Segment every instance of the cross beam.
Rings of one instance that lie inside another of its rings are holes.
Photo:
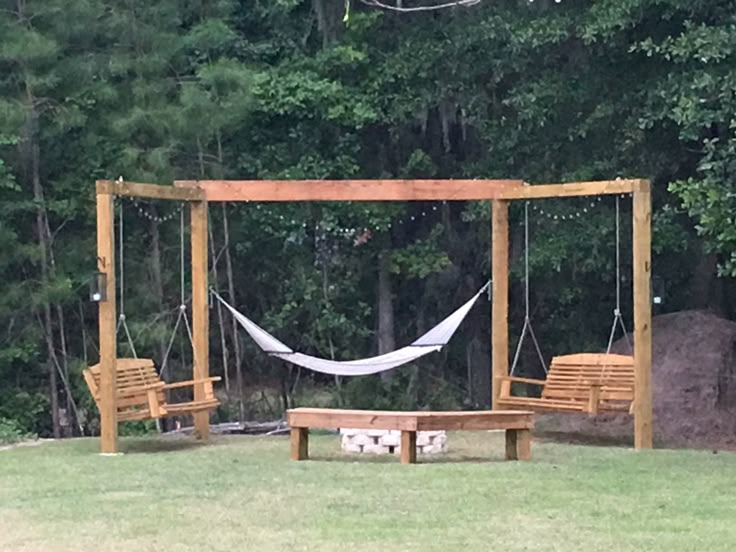
[[[625,194],[647,189],[649,184],[647,180],[631,179],[616,179],[618,180],[582,182],[559,184],[538,184],[500,190],[495,198],[501,200],[511,200],[557,198]]]
[[[204,198],[204,193],[199,189],[195,187],[183,188],[179,188],[171,186],[152,184],[119,181],[99,180],[96,184],[96,195],[109,195],[121,197],[132,197],[148,199],[176,200],[181,201],[202,201]]]
[[[175,187],[182,189],[202,189],[207,201],[216,202],[260,201],[267,202],[302,201],[386,201],[489,200],[495,198],[507,189],[520,189],[524,183],[520,180],[480,180],[254,180],[232,181],[221,180],[175,181]]]

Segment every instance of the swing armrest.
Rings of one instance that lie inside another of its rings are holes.
[[[498,376],[496,379],[500,381],[504,381],[520,383],[525,383],[534,385],[543,386],[546,384],[546,380],[539,380],[535,379],[512,376]]]
[[[216,381],[220,381],[222,378],[218,376],[212,377],[204,378],[172,383],[163,385],[163,389],[171,389],[185,387],[190,387],[198,384],[202,384],[211,383]]]

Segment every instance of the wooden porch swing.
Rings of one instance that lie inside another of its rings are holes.
[[[525,203],[524,220],[525,262],[524,285],[525,318],[509,375],[496,377],[496,383],[500,387],[497,403],[501,408],[527,409],[538,411],[597,414],[610,411],[634,413],[635,370],[633,356],[610,353],[616,332],[620,326],[630,350],[631,346],[621,313],[620,273],[620,218],[619,197],[616,197],[616,305],[606,353],[580,353],[554,357],[548,370],[531,324],[529,302],[529,231],[528,202]],[[532,340],[538,357],[546,376],[544,380],[514,376],[519,361],[521,348],[527,333]],[[541,397],[512,395],[513,383],[542,387]]]
[[[189,415],[201,412],[208,412],[217,408],[221,402],[214,396],[213,382],[220,381],[221,377],[210,377],[170,383],[166,383],[163,379],[169,358],[179,327],[183,322],[190,344],[193,348],[192,332],[187,313],[184,286],[184,213],[180,210],[180,303],[178,315],[162,361],[160,375],[156,370],[153,360],[138,357],[127,323],[125,312],[124,292],[123,214],[121,204],[119,210],[119,274],[120,286],[119,295],[120,311],[116,331],[116,338],[122,329],[133,358],[116,358],[116,395],[117,421],[156,420],[160,418]],[[83,370],[83,377],[97,406],[101,411],[101,365],[97,364]],[[167,402],[167,390],[191,388],[196,399],[183,402]]]

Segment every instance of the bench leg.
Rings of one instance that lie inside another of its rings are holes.
[[[304,460],[308,459],[308,435],[309,430],[308,428],[292,427],[290,435],[291,445],[291,459],[295,461]]]
[[[401,464],[407,464],[416,463],[416,431],[407,431],[401,430]]]
[[[505,431],[506,439],[506,460],[522,460],[527,461],[531,459],[531,431],[528,429],[518,429],[516,430],[510,429]]]

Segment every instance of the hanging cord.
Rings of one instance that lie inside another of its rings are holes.
[[[621,328],[624,337],[629,350],[633,352],[633,348],[626,330],[621,311],[621,273],[620,250],[620,200],[617,194],[615,205],[615,249],[616,265],[615,269],[616,273],[616,305],[614,311],[614,316],[609,337],[606,353],[610,355],[617,327]]]
[[[127,322],[125,311],[125,303],[124,258],[124,227],[123,206],[122,202],[119,202],[118,209],[118,216],[119,220],[118,227],[119,232],[118,261],[119,267],[118,271],[119,285],[119,298],[120,312],[116,329],[116,336],[118,335],[121,327],[127,340],[127,344],[134,358],[138,358],[137,354]]]
[[[520,357],[521,350],[525,337],[529,333],[535,348],[539,360],[546,376],[548,369],[532,326],[530,315],[530,311],[529,246],[529,203],[527,200],[524,206],[524,294],[525,316],[522,330],[515,352],[510,372],[510,376],[514,376]]]
[[[174,344],[180,324],[183,320],[186,331],[192,350],[194,350],[193,335],[187,312],[185,292],[185,255],[184,222],[184,211],[182,208],[180,211],[180,292],[180,301],[177,318],[165,353],[161,363],[160,376],[164,378],[168,364],[168,360]]]

